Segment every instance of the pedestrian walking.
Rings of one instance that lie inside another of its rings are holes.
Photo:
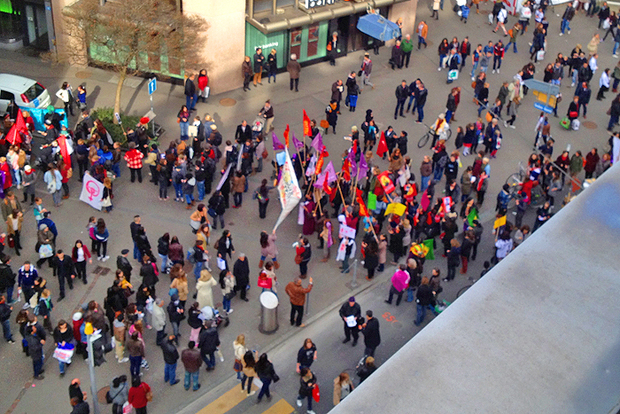
[[[400,264],[398,268],[395,272],[391,279],[392,284],[389,291],[389,297],[385,302],[392,305],[393,296],[397,295],[396,307],[400,304],[404,293],[408,285],[409,285],[410,277],[409,273],[407,271],[407,266],[404,264]]]
[[[338,405],[341,401],[351,393],[355,387],[352,382],[348,373],[343,371],[339,376],[334,379],[333,400],[334,406]]]
[[[28,345],[28,354],[31,358],[33,362],[34,379],[41,380],[45,378],[42,374],[43,360],[43,345],[45,344],[45,340],[41,338],[39,333],[37,325],[30,325],[25,328],[26,335],[25,340]]]
[[[426,311],[430,310],[436,317],[438,314],[435,309],[436,302],[434,293],[431,288],[429,284],[429,280],[427,277],[423,277],[421,283],[416,293],[417,313],[417,317],[414,323],[417,327],[423,322],[426,315]]]
[[[200,309],[204,308],[205,306],[214,307],[215,303],[213,299],[213,293],[212,291],[213,287],[217,286],[217,281],[214,279],[209,271],[203,268],[200,273],[200,277],[197,281],[196,285],[197,295],[196,299],[199,304]]]
[[[10,344],[14,344],[15,342],[12,337],[11,328],[10,318],[13,307],[9,304],[10,298],[8,301],[6,296],[4,294],[0,296],[0,324],[2,325],[4,340]]]
[[[228,315],[234,311],[231,307],[231,299],[235,296],[236,292],[236,281],[231,271],[227,269],[220,271],[220,276],[219,283],[222,290],[223,302],[223,309]]]
[[[311,292],[313,285],[313,280],[310,276],[308,288],[303,287],[301,278],[297,278],[287,284],[285,291],[290,298],[291,307],[290,318],[290,322],[291,326],[303,327],[305,326],[302,322],[304,307],[306,299],[306,295]]]
[[[363,90],[365,85],[370,85],[374,90],[374,85],[370,82],[370,78],[372,71],[372,61],[370,57],[369,53],[365,53],[363,61],[361,65],[361,90]]]
[[[312,364],[317,358],[318,355],[316,346],[310,338],[305,338],[303,345],[299,350],[297,355],[296,372],[301,374],[301,370],[305,368],[310,368]]]
[[[296,251],[295,262],[299,265],[300,277],[301,279],[305,279],[307,275],[308,269],[308,264],[312,256],[311,245],[306,237],[301,236],[298,241],[294,245]]]
[[[249,302],[246,296],[247,290],[250,284],[249,277],[250,270],[248,261],[244,253],[240,253],[233,267],[233,274],[236,280],[236,288],[240,293],[240,298],[246,302]]]
[[[189,111],[194,111],[197,100],[198,95],[196,86],[194,81],[195,79],[195,74],[191,72],[185,82],[184,89],[184,93],[186,97],[186,109]]]
[[[237,374],[237,379],[240,380],[242,379],[242,368],[243,370],[242,360],[247,350],[245,343],[245,335],[241,334],[237,336],[236,341],[233,341],[233,347],[235,359],[233,369]]]
[[[262,383],[261,389],[257,398],[257,403],[260,403],[263,396],[266,396],[269,401],[271,400],[271,396],[269,388],[272,382],[276,383],[275,382],[279,381],[279,377],[276,373],[273,364],[269,359],[266,353],[260,354],[260,356],[257,362],[256,361],[255,371]]]
[[[397,101],[397,104],[394,113],[394,120],[398,119],[398,115],[405,117],[403,113],[405,103],[410,94],[408,86],[405,80],[402,80],[400,85],[396,89],[395,93]]]
[[[252,384],[253,380],[256,375],[256,351],[249,351],[248,349],[241,360],[242,364],[242,370],[243,374],[241,380],[241,392],[243,393],[247,390],[247,396],[252,396],[257,392],[254,390],[252,390]],[[246,386],[246,380],[247,382],[247,389]]]
[[[54,340],[57,349],[75,349],[75,340],[73,334],[73,329],[69,326],[65,320],[62,319],[58,321],[57,327],[54,329],[53,336]],[[66,371],[67,363],[59,359],[59,369],[61,378],[65,376]]]
[[[303,403],[303,400],[307,398],[307,414],[316,414],[312,409],[312,405],[313,393],[314,389],[317,385],[317,380],[315,376],[312,371],[308,368],[303,368],[300,373],[301,376],[300,381],[300,388],[298,394],[296,403],[298,407],[302,407]]]

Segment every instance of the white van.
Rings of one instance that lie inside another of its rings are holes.
[[[0,74],[0,114],[4,114],[10,101],[14,101],[20,107],[45,109],[51,104],[51,98],[46,88],[37,81],[17,75],[7,74]]]

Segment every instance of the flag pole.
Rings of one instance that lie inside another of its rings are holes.
[[[345,209],[345,211],[347,207],[345,199],[340,186],[339,181],[339,177],[336,181],[336,182],[338,189],[339,192],[341,196],[343,205]],[[341,171],[340,173],[337,174],[341,174]]]

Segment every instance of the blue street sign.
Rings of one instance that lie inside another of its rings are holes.
[[[547,105],[541,102],[534,102],[534,107],[537,109],[549,114],[553,113],[553,107],[549,105]]]
[[[151,95],[156,91],[157,87],[157,80],[156,78],[152,78],[151,80],[150,78],[148,85],[148,89],[149,95]]]

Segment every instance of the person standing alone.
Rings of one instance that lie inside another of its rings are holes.
[[[287,65],[287,70],[290,76],[290,90],[295,89],[295,92],[298,92],[299,77],[300,75],[301,67],[297,59],[297,54],[291,54],[291,58]]]
[[[306,298],[306,294],[312,290],[313,286],[313,280],[310,276],[309,280],[309,284],[307,288],[303,288],[301,278],[296,278],[295,280],[288,283],[285,289],[286,293],[289,295],[291,304],[290,323],[299,327],[303,327],[302,320]]]

